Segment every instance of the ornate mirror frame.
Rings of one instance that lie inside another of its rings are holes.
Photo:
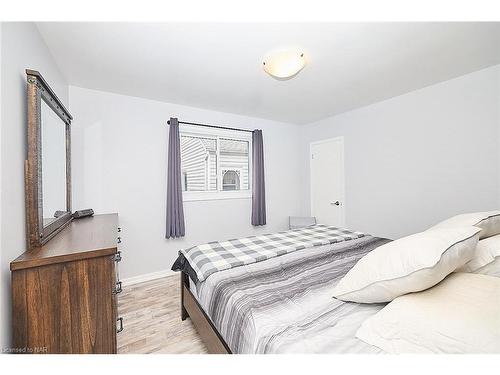
[[[72,221],[71,194],[71,137],[70,128],[72,117],[60,100],[39,72],[27,69],[27,93],[28,137],[28,158],[25,162],[25,181],[27,236],[27,245],[29,250],[42,246]],[[42,146],[41,133],[42,129],[41,118],[41,103],[42,99],[55,112],[64,123],[66,148],[66,212],[44,228],[43,223],[42,159]]]

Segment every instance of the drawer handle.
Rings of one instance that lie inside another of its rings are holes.
[[[123,282],[119,281],[115,283],[115,288],[113,290],[113,294],[118,294],[122,292],[123,291],[122,287],[122,283]]]
[[[117,334],[118,333],[122,332],[124,327],[123,326],[123,317],[121,317],[117,319],[118,326],[117,330]]]
[[[121,251],[119,251],[114,255],[114,259],[112,259],[116,262],[120,262],[122,259],[121,255]]]
[[[118,244],[119,243],[123,242],[121,241],[121,237],[118,237],[117,240]]]
[[[121,232],[122,231],[121,227],[118,227],[117,230],[119,232]]]

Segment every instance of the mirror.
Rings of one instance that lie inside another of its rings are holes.
[[[71,214],[71,181],[70,128],[72,117],[54,92],[38,71],[26,70],[27,78],[28,145],[28,158],[25,163],[26,216],[28,237],[27,241],[29,250],[42,246],[70,223],[73,218]]]
[[[42,99],[41,104],[41,153],[42,175],[43,217],[43,227],[46,227],[55,221],[61,212],[66,212],[66,145],[65,124],[53,110]]]

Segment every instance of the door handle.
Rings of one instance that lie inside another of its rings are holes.
[[[334,201],[336,202],[332,202],[329,204],[333,205],[340,206],[340,202],[338,201]]]

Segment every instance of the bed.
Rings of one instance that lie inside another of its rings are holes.
[[[332,297],[333,286],[367,253],[391,240],[347,231],[358,235],[344,235],[341,240],[325,244],[317,242],[312,246],[291,246],[294,250],[247,264],[240,264],[211,272],[204,278],[197,276],[189,260],[181,253],[173,268],[181,271],[181,308],[183,321],[189,316],[206,345],[209,353],[380,353],[381,350],[356,338],[355,334],[361,323],[378,312],[386,304],[360,304],[340,301]],[[297,231],[282,232],[296,235]]]

